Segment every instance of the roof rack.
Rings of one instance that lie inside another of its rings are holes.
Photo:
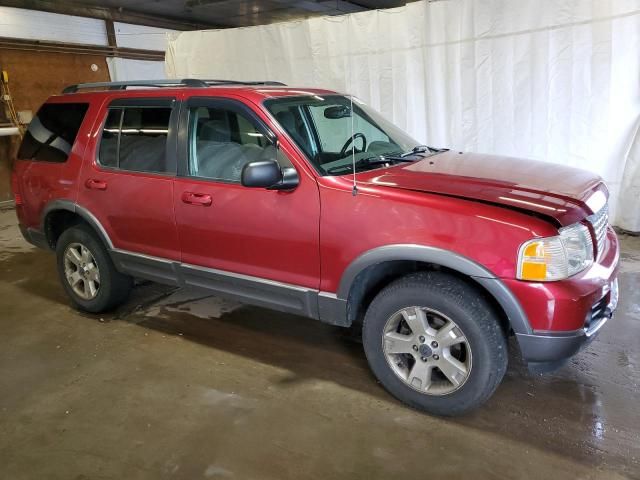
[[[181,87],[204,88],[217,85],[238,85],[257,86],[261,85],[268,86],[285,86],[285,84],[277,81],[246,81],[224,80],[209,79],[205,80],[188,78],[186,79],[162,80],[115,81],[117,82],[100,82],[76,84],[68,86],[62,90],[62,94],[75,93],[82,89],[95,89],[124,90],[128,87],[151,87],[155,88],[170,87]]]

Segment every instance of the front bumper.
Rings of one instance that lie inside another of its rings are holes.
[[[618,303],[618,282],[616,278],[611,283],[605,296],[594,305],[582,329],[567,332],[535,331],[531,334],[516,333],[516,336],[519,344],[523,359],[527,362],[530,369],[536,372],[543,372],[553,370],[561,366],[571,357],[592,342],[606,322],[612,317]]]
[[[529,322],[529,331],[515,331],[524,362],[534,371],[548,371],[556,368],[591,342],[603,326],[612,316],[618,302],[618,289],[617,276],[619,256],[619,246],[615,233],[609,228],[605,250],[597,262],[593,266],[581,273],[564,281],[540,283],[512,280],[504,281],[508,288],[513,292],[525,311]]]

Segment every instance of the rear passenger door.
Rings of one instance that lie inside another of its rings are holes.
[[[174,260],[180,260],[179,246],[173,211],[173,180],[176,174],[176,129],[178,109],[175,98],[130,98],[113,100],[104,110],[97,130],[90,161],[85,161],[81,177],[78,203],[92,213],[104,227],[115,249],[129,253],[142,254]]]
[[[275,148],[275,136],[260,116],[247,105],[238,100],[195,97],[185,102],[181,118],[179,175],[175,183],[175,212],[182,252],[183,272],[187,283],[208,286],[223,285],[227,291],[243,288],[245,292],[253,290],[252,283],[270,280],[315,289],[319,287],[319,222],[320,210],[318,188],[314,178],[292,163],[290,153]],[[281,167],[292,166],[298,171],[300,182],[295,190],[281,191],[241,186],[241,169],[249,162],[276,158]],[[228,274],[240,274],[251,277],[241,279]],[[191,267],[205,267],[216,271]]]

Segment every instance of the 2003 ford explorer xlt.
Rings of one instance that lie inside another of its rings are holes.
[[[406,404],[439,415],[458,415],[480,405],[493,394],[507,369],[507,336],[515,334],[523,359],[538,372],[556,366],[589,342],[612,315],[617,303],[618,241],[608,223],[607,190],[600,177],[581,170],[545,163],[439,149],[420,144],[356,99],[325,90],[290,88],[275,82],[236,82],[187,80],[74,85],[45,103],[31,123],[19,151],[12,178],[17,213],[24,237],[37,246],[55,250],[62,285],[77,308],[99,313],[125,302],[135,277],[171,284],[205,287],[220,295],[341,326],[361,326],[364,350],[372,371],[387,390]]]

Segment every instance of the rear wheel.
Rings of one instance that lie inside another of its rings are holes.
[[[117,271],[105,247],[89,226],[83,225],[77,225],[64,231],[59,238],[56,245],[57,262],[60,279],[66,292],[76,307],[82,310],[95,313],[111,310],[126,301],[132,287],[132,278]]]
[[[502,379],[507,367],[507,344],[499,319],[491,306],[476,289],[453,275],[440,272],[426,272],[410,275],[394,282],[379,293],[368,308],[363,325],[363,342],[367,358],[374,373],[386,389],[401,401],[415,408],[438,415],[459,415],[479,406],[491,396]]]

